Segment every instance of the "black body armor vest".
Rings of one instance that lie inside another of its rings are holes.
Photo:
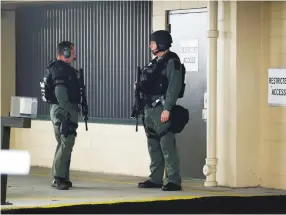
[[[178,98],[182,98],[184,93],[185,85],[184,80],[185,82],[185,69],[184,65],[180,63],[180,60],[177,54],[173,52],[169,51],[170,52],[167,52],[163,58],[158,60],[154,65],[147,66],[147,67],[143,72],[140,78],[140,89],[141,93],[147,96],[150,96],[165,95],[166,92],[168,87],[167,71],[166,70],[167,65],[170,59],[174,59],[176,60],[175,64],[175,68],[181,71],[182,73],[182,87]]]
[[[54,91],[56,85],[64,85],[67,89],[69,102],[73,104],[80,104],[81,99],[80,86],[79,80],[78,77],[77,70],[76,70],[68,64],[64,62],[59,60],[55,60],[50,63],[47,68],[44,78],[43,82],[41,82],[41,92],[43,101],[44,101],[51,104],[58,104],[57,98],[56,97]]]

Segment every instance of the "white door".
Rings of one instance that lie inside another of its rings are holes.
[[[207,30],[207,8],[199,8],[201,9],[180,10],[170,11],[168,17],[173,43],[171,50],[177,53],[180,57],[186,68],[186,88],[184,97],[177,102],[189,110],[190,114],[190,122],[183,131],[183,132],[177,135],[177,145],[181,162],[181,172],[183,178],[195,178],[200,179],[205,178],[202,171],[205,162],[206,154],[206,123],[202,118],[202,110],[204,107],[204,94],[207,90],[207,67],[206,63],[207,53],[207,40],[206,36]]]

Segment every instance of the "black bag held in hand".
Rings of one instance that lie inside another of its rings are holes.
[[[173,106],[170,112],[170,118],[171,124],[169,130],[174,133],[180,133],[184,129],[186,125],[189,121],[189,113],[188,109],[185,108],[179,105],[174,105],[176,106]]]

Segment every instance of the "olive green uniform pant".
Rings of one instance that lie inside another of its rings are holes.
[[[75,142],[75,134],[69,134],[66,138],[65,136],[60,134],[60,131],[61,121],[55,117],[56,110],[57,109],[52,107],[50,111],[50,114],[54,130],[55,137],[57,141],[57,146],[55,151],[53,163],[52,168],[52,174],[54,177],[58,177],[63,178],[67,180],[69,180],[70,167],[71,157],[72,152]],[[75,123],[78,123],[76,122],[72,121]]]
[[[181,186],[181,181],[179,163],[179,159],[177,151],[176,144],[175,134],[169,132],[161,137],[160,136],[169,126],[171,122],[161,123],[161,114],[163,110],[162,104],[153,108],[145,107],[144,114],[144,119],[145,129],[147,137],[149,155],[151,160],[149,180],[154,183],[161,184],[163,183],[164,172],[166,166],[166,177],[168,181],[176,184]]]

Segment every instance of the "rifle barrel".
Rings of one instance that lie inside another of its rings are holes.
[[[86,87],[84,83],[83,69],[81,69],[83,68],[79,69],[79,73],[80,77],[79,76],[81,88],[81,98],[82,96],[81,100],[82,112],[81,110],[83,117],[83,119],[85,122],[86,131],[88,131],[87,120],[88,122],[88,106],[86,98]]]

